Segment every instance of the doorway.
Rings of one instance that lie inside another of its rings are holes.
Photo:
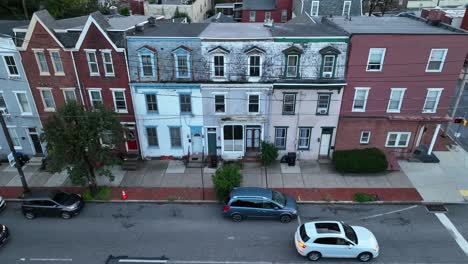
[[[202,132],[202,127],[198,126],[192,126],[191,129],[192,150],[192,154],[199,154],[203,151]]]
[[[217,141],[216,128],[207,128],[208,154],[209,155],[217,155]]]
[[[44,154],[43,151],[39,135],[36,129],[37,128],[28,128],[28,132],[36,155],[42,155]]]
[[[125,134],[124,134],[126,142],[127,151],[137,151],[138,149],[138,145],[136,137],[136,134],[135,125],[130,124],[126,124],[125,126],[124,124],[125,130]]]
[[[325,127],[323,127],[322,130],[322,135],[321,133],[319,152],[319,158],[329,158],[330,149],[333,132],[333,128]]]
[[[246,127],[246,152],[258,152],[260,149],[260,139],[261,131],[260,127]]]

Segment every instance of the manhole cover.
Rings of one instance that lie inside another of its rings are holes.
[[[426,206],[427,210],[432,213],[448,212],[446,211],[448,211],[446,207],[442,204],[429,204],[427,205]]]

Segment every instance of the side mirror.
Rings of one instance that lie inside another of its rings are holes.
[[[348,244],[348,248],[350,249],[354,246],[352,244]]]

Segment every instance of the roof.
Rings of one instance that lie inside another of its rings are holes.
[[[331,21],[351,34],[458,34],[463,33],[463,30],[459,30],[448,26],[434,26],[426,23],[425,19],[412,16],[406,17],[376,17],[363,16],[359,17],[352,17],[351,21],[346,19],[345,17],[338,17],[330,18]]]
[[[272,36],[270,30],[261,23],[211,23],[200,35],[201,38],[216,38],[225,39],[254,38],[256,39],[261,38],[271,38]]]
[[[234,8],[234,3],[219,3],[215,5],[215,8]]]
[[[275,4],[276,0],[243,0],[243,9],[246,10],[272,10],[276,9],[276,8]]]
[[[133,15],[131,16],[120,16],[116,17],[116,16],[108,18],[107,22],[109,23],[111,29],[121,30],[125,30],[134,26],[140,23],[147,22],[150,16],[137,15]]]
[[[348,36],[349,34],[337,27],[328,23],[313,24],[309,23],[305,23],[291,24],[285,23],[281,24],[279,23],[273,25],[271,32],[274,37],[321,37],[344,36]]]
[[[219,13],[212,16],[204,20],[204,23],[210,23],[214,22],[219,23],[233,23],[236,21],[230,16],[224,15],[223,13],[219,12]]]
[[[43,199],[45,198],[50,199],[48,198],[52,198],[60,191],[55,190],[45,189],[34,189],[29,193],[25,193],[24,195],[24,199]]]
[[[149,26],[145,28],[143,32],[136,32],[134,36],[162,37],[198,37],[200,34],[209,24],[203,23],[193,23],[189,24],[179,23],[156,23],[156,26]]]
[[[315,24],[315,23],[311,17],[307,15],[302,14],[298,16],[297,16],[286,22],[286,24]]]
[[[29,20],[0,20],[0,34],[13,35],[13,33],[12,29],[18,27],[26,26],[29,24]]]
[[[260,196],[268,198],[271,198],[272,196],[272,190],[270,189],[255,187],[237,187],[239,188],[234,188],[231,193],[231,197],[238,196]]]

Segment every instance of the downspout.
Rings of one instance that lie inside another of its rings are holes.
[[[85,106],[85,109],[87,109],[87,107],[85,103],[83,95],[82,88],[80,84],[80,80],[78,74],[74,57],[73,52],[74,51],[70,50],[71,58],[72,56],[73,65],[77,82],[78,89],[80,93],[81,99],[83,106]]]
[[[301,106],[301,96],[302,90],[299,89],[298,93],[296,94],[299,96],[299,100],[296,99],[297,102],[298,100],[298,105],[297,109],[298,111],[296,123],[295,139],[294,148],[294,153],[295,151],[295,150],[299,150],[298,145],[298,136],[300,132],[299,126]],[[299,160],[300,160],[302,152],[298,151]],[[310,138],[312,138],[312,130],[311,133]],[[309,146],[311,143],[312,142],[309,142]]]

